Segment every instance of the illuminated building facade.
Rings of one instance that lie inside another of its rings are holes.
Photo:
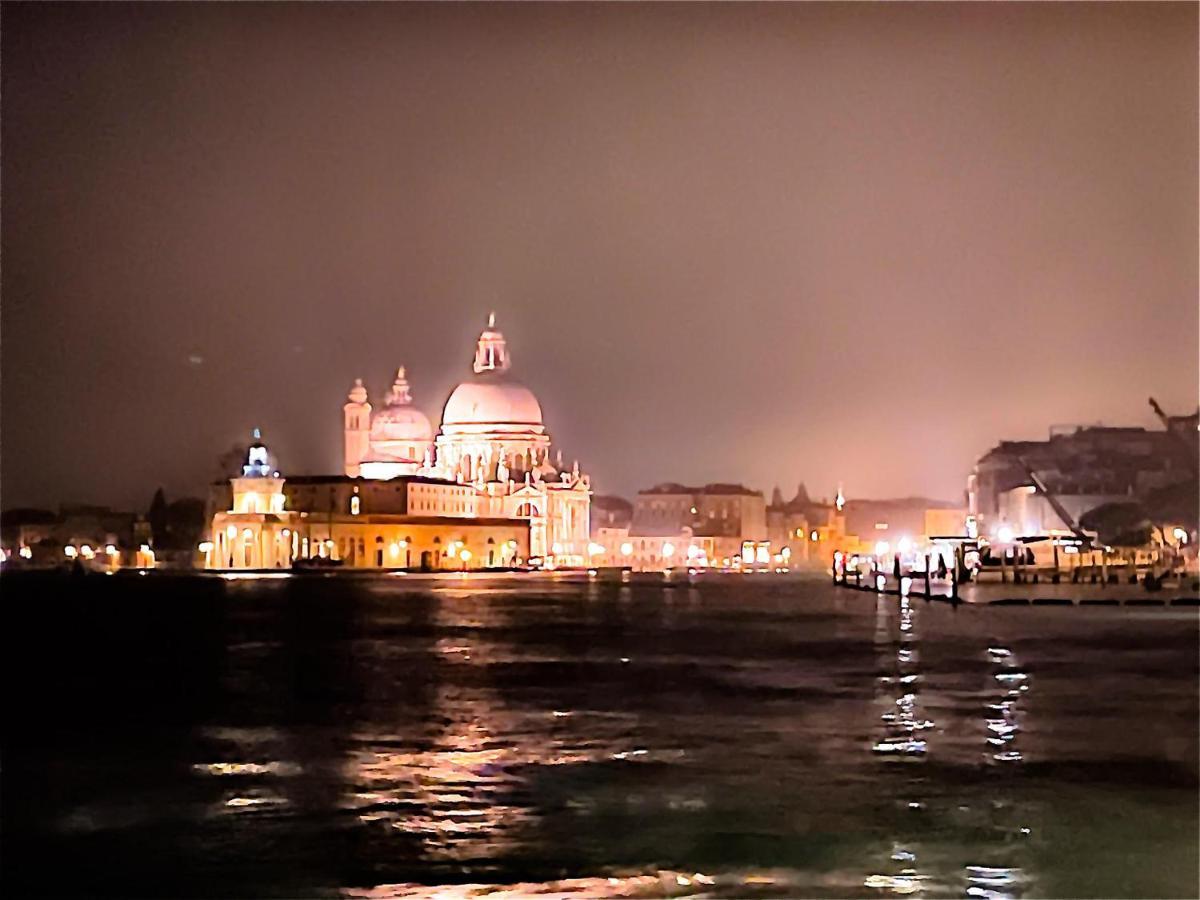
[[[477,340],[472,376],[455,387],[443,407],[440,428],[435,436],[427,418],[411,406],[411,397],[404,370],[400,370],[384,408],[374,414],[361,378],[356,380],[344,408],[345,475],[371,480],[413,476],[456,484],[466,490],[473,516],[488,519],[519,519],[529,527],[529,556],[555,568],[581,566],[588,564],[590,496],[590,478],[575,464],[565,468],[560,455],[551,461],[551,444],[535,394],[511,375],[512,362],[505,338],[496,327],[493,314]]]
[[[229,508],[214,515],[209,539],[201,545],[206,567],[221,569],[283,569],[325,560],[345,568],[453,571],[511,567],[524,564],[530,556],[528,520],[480,515],[477,492],[469,485],[423,476],[399,476],[386,481],[340,476],[303,476],[284,479],[274,468],[264,445],[258,439],[250,449],[242,474],[215,488],[213,503]]]
[[[837,497],[833,503],[813,500],[802,482],[792,498],[785,501],[779,489],[774,489],[771,501],[766,510],[768,533],[771,546],[781,552],[786,550],[790,565],[794,567],[824,569],[831,566],[834,552],[845,544],[846,533],[845,518],[843,514],[844,499],[839,488]]]
[[[734,484],[712,484],[702,487],[692,487],[671,483],[664,483],[639,493],[633,505],[631,520],[626,531],[614,526],[596,534],[592,560],[595,565],[629,566],[636,571],[650,571],[678,567],[701,568],[730,568],[740,566],[748,544],[753,545],[753,554],[764,556],[763,565],[769,564],[772,558],[768,546],[765,503],[762,493]]]

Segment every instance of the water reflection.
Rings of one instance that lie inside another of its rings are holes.
[[[52,690],[24,677],[33,697],[8,716],[5,751],[5,872],[23,895],[56,892],[44,873],[69,866],[81,894],[126,896],[149,883],[162,895],[557,896],[857,897],[887,895],[1006,897],[1076,894],[1194,895],[1196,646],[1194,623],[1125,618],[1123,610],[973,609],[833,589],[810,582],[723,580],[671,587],[471,581],[292,579],[220,583],[193,603],[176,587],[124,612],[123,600],[89,597],[67,616],[44,617],[15,633],[48,635],[85,663],[89,684],[65,680],[9,640],[9,672],[46,671]],[[152,614],[173,641],[171,653],[148,657],[149,634],[136,623]],[[104,653],[94,646],[95,608],[103,609]]]
[[[431,860],[467,860],[513,853],[534,816],[530,809],[512,800],[526,788],[517,765],[529,762],[535,751],[516,747],[502,736],[511,732],[511,725],[496,694],[485,689],[467,690],[445,684],[439,687],[435,704],[441,724],[427,749],[398,751],[386,749],[383,742],[361,734],[343,772],[352,788],[343,804],[364,823],[383,823],[419,841],[421,855]]]
[[[881,737],[871,747],[876,754],[915,757],[923,756],[929,749],[926,734],[936,723],[921,713],[919,706],[920,674],[914,611],[909,597],[902,594],[898,599],[881,595],[876,599],[876,649],[883,674],[878,676],[879,697],[886,707],[879,717],[883,724]]]

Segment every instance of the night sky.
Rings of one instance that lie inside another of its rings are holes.
[[[1145,400],[1152,393],[1171,412],[1192,412],[1198,399],[1197,14],[1196,4],[583,6],[129,4],[4,4],[2,12],[2,505],[87,501],[144,508],[160,483],[171,496],[202,491],[223,451],[260,425],[286,474],[341,472],[341,405],[355,375],[364,377],[378,403],[397,365],[407,365],[416,402],[436,421],[451,386],[469,373],[476,334],[494,308],[520,376],[539,396],[554,443],[592,473],[597,492],[627,494],[658,481],[730,481],[831,495],[840,479],[849,497],[924,494],[958,500],[973,459],[1001,438],[1039,438],[1058,423],[1156,424]]]

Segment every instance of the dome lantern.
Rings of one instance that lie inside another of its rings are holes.
[[[481,332],[478,342],[473,367],[474,372],[478,374],[488,371],[507,371],[511,364],[504,337],[495,327],[495,312],[490,312],[488,318],[487,327]]]

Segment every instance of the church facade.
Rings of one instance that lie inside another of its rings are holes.
[[[470,376],[454,388],[443,407],[440,425],[436,432],[427,416],[414,406],[404,367],[400,369],[380,409],[374,410],[362,379],[355,380],[343,408],[345,476],[369,481],[413,477],[456,484],[468,490],[471,515],[492,520],[514,519],[529,523],[529,557],[556,568],[588,565],[590,496],[590,480],[577,463],[564,467],[560,453],[551,458],[551,442],[536,395],[512,375],[512,360],[504,335],[497,329],[493,313],[478,338]]]
[[[539,565],[553,569],[590,565],[590,478],[575,464],[565,467],[559,454],[551,461],[551,443],[536,396],[512,376],[509,349],[492,316],[478,339],[471,375],[454,389],[444,406],[438,431],[413,403],[405,369],[401,367],[379,410],[374,409],[362,380],[357,378],[343,407],[344,475],[281,477],[257,435],[240,476],[214,485],[210,503],[214,511],[209,541],[203,547],[208,568],[280,569],[325,558],[347,567],[438,570],[479,569]]]

